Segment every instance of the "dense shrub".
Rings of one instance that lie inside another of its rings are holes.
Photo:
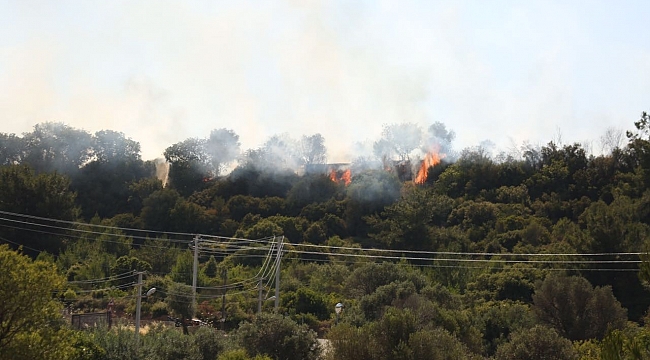
[[[292,360],[313,360],[317,359],[321,352],[315,333],[304,325],[299,325],[289,318],[274,314],[260,313],[250,322],[242,323],[236,332],[236,336],[239,345],[252,355],[265,354],[275,359]]]

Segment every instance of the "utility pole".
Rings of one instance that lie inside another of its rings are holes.
[[[140,328],[141,308],[142,291],[143,281],[142,276],[143,272],[137,272],[138,277],[138,281],[136,285],[137,289],[136,310],[135,333],[135,345],[136,353],[139,345],[139,332]]]
[[[223,284],[222,305],[222,313],[221,311],[222,317],[222,332],[225,328],[225,315],[226,299],[226,295],[227,287],[226,289],[227,281],[227,270],[224,266],[223,271]]]
[[[277,261],[275,277],[275,291],[274,308],[274,312],[278,313],[277,312],[279,307],[279,297],[280,275],[280,267],[281,263],[282,251],[284,236],[282,236],[280,240],[281,241],[278,247],[277,248],[277,252],[276,261]]]
[[[262,290],[263,290],[262,283],[262,279],[260,276],[260,279],[258,281],[258,309],[257,313],[260,314],[262,309],[262,295],[263,297]]]
[[[194,244],[193,271],[192,288],[193,294],[192,303],[195,310],[196,308],[197,285],[198,271],[198,244],[200,239],[200,235],[195,235],[194,240]]]

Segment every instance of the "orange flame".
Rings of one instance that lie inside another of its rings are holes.
[[[331,170],[330,174],[329,176],[331,181],[336,182],[338,182],[337,177],[336,170]]]
[[[344,182],[345,186],[348,186],[351,182],[351,173],[350,169],[347,169],[343,174],[340,179]]]
[[[415,179],[415,183],[419,184],[423,184],[426,180],[428,175],[428,168],[438,165],[441,161],[441,155],[434,151],[426,154],[425,158],[421,163],[420,168]]]
[[[339,174],[340,173],[335,170],[331,171],[329,176],[332,181],[338,183],[344,183],[346,187],[348,185],[351,183],[351,173],[350,169],[347,169],[339,175]]]

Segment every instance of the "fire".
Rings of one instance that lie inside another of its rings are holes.
[[[347,169],[343,174],[341,177],[341,180],[344,182],[345,186],[349,185],[351,182],[351,173],[350,169]]]
[[[434,151],[431,152],[427,153],[423,161],[421,162],[419,170],[415,179],[415,183],[419,184],[423,184],[426,180],[428,175],[428,168],[438,165],[441,161],[441,155]]]
[[[337,179],[337,177],[336,170],[331,170],[330,175],[330,180],[334,182],[338,182]]]
[[[351,172],[349,168],[341,173],[336,170],[332,170],[329,177],[332,181],[337,183],[341,183],[341,182],[345,184],[345,186],[349,185],[351,181]]]

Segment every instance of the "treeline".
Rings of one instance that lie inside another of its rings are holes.
[[[188,247],[193,233],[248,240],[284,236],[289,243],[282,264],[280,312],[332,341],[329,354],[337,359],[495,358],[500,359],[550,358],[617,358],[607,356],[649,356],[650,342],[644,321],[650,302],[645,284],[650,272],[644,264],[650,221],[650,123],[645,112],[625,142],[610,139],[608,152],[594,157],[580,144],[549,143],[544,146],[523,146],[518,153],[491,155],[484,146],[455,152],[452,147],[454,134],[438,122],[425,132],[411,124],[387,125],[370,156],[363,154],[349,163],[351,182],[333,181],[328,172],[297,171],[326,161],[324,141],[318,134],[296,140],[276,135],[259,148],[241,152],[237,134],[225,129],[214,130],[207,139],[189,139],[166,148],[165,157],[170,167],[167,178],[155,177],[160,164],[140,159],[139,145],[118,132],[104,131],[92,135],[60,124],[44,123],[22,136],[0,135],[0,239],[49,264],[66,280],[57,291],[66,306],[80,310],[103,309],[112,298],[121,314],[134,314],[131,280],[122,277],[131,270],[147,271],[146,287],[162,289],[143,303],[144,317],[197,316],[227,331],[240,331],[242,325],[256,320],[257,290],[233,287],[224,295],[222,285],[244,283],[257,275],[268,248],[204,251],[200,256],[198,306],[191,307],[192,253]],[[417,155],[438,150],[443,161],[429,168],[425,183],[416,185],[399,166],[418,167]],[[341,301],[346,307],[337,320],[333,306]],[[259,354],[248,348],[248,356]]]

